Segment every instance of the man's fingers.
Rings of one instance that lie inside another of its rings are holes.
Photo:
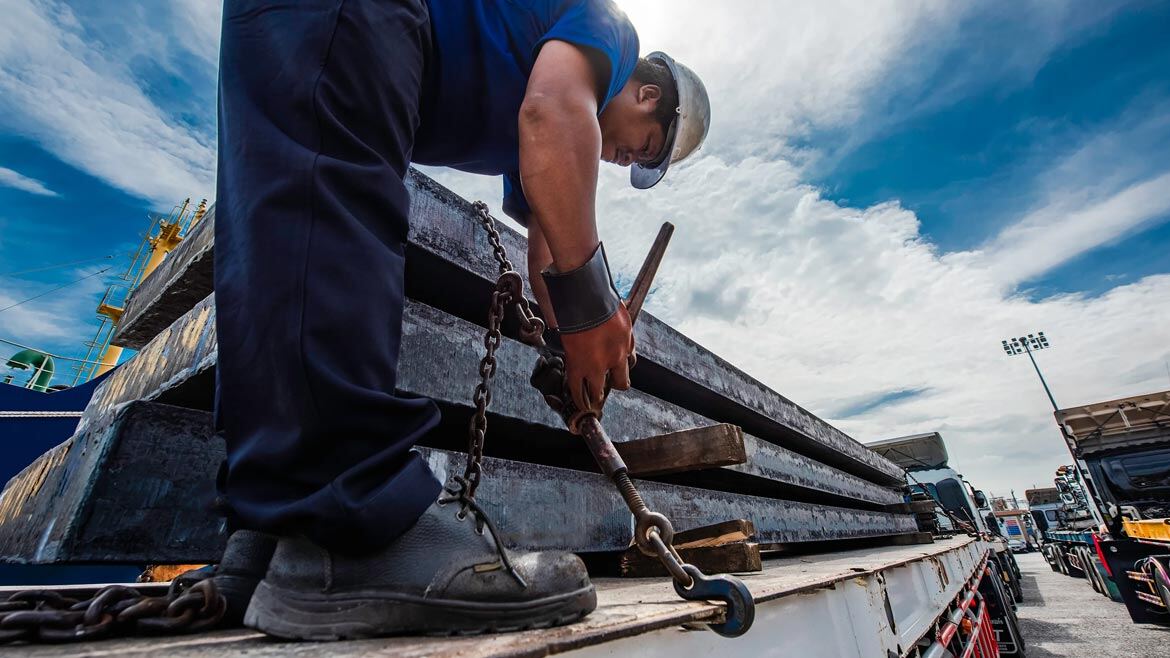
[[[574,404],[578,410],[588,410],[587,392],[585,389],[587,385],[585,377],[572,377],[568,379],[569,390]]]
[[[581,407],[582,410],[595,411],[600,411],[600,403],[604,399],[605,383],[605,373],[598,377],[590,377],[586,379],[585,384],[587,400],[587,406]]]
[[[629,369],[630,365],[629,361],[622,361],[617,366],[610,370],[610,382],[613,388],[617,390],[626,390],[630,388],[630,376]]]

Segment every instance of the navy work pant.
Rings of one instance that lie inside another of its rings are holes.
[[[228,458],[219,484],[236,525],[283,534],[299,534],[337,551],[357,552],[378,549],[408,529],[437,497],[441,486],[412,446],[440,420],[434,402],[395,393],[404,303],[404,251],[407,238],[409,198],[403,182],[411,156],[431,38],[425,0],[330,0],[226,1],[221,43],[215,269],[218,345],[216,427],[226,441]]]

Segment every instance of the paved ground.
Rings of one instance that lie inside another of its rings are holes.
[[[1039,658],[1072,656],[1091,658],[1140,658],[1170,655],[1170,628],[1132,624],[1123,604],[1114,602],[1095,592],[1086,580],[1071,578],[1052,571],[1039,553],[1016,555],[1023,577],[1022,581],[1025,600],[1019,607],[1019,615],[1029,658]]]

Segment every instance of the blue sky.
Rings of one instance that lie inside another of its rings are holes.
[[[1119,340],[1166,326],[1170,260],[1170,4],[1155,2],[732,2],[717,12],[698,0],[619,0],[641,33],[643,50],[666,49],[703,75],[714,102],[714,124],[701,154],[648,194],[627,189],[622,171],[604,167],[597,205],[602,235],[623,235],[608,246],[619,268],[632,269],[662,218],[680,225],[651,310],[767,383],[862,439],[946,429],[973,466],[996,478],[1042,479],[1059,456],[1043,396],[1027,371],[995,354],[999,336],[1044,327],[1066,356],[1046,356],[1058,395],[1084,402],[1165,385],[1166,343]],[[111,3],[0,0],[0,227],[0,274],[93,257],[95,261],[0,280],[0,307],[99,271],[136,246],[151,212],[166,212],[185,198],[213,198],[218,2],[211,0],[133,0]],[[93,308],[114,270],[0,314],[0,338],[77,356],[96,326]],[[459,193],[498,205],[498,181],[430,170]],[[1005,469],[1004,450],[1034,436],[1036,466]],[[1069,354],[1111,344],[1090,369]]]
[[[1034,203],[1035,178],[1053,163],[1067,157],[1096,135],[1122,130],[1133,134],[1106,157],[1093,162],[1104,178],[1112,167],[1135,168],[1142,174],[1166,169],[1170,156],[1170,4],[1148,3],[1118,13],[1056,48],[1030,77],[976,85],[974,91],[910,117],[842,153],[832,153],[829,166],[817,167],[812,179],[832,198],[855,205],[867,205],[893,198],[915,212],[923,223],[922,232],[941,249],[951,251],[977,248]],[[1108,245],[1020,283],[1034,295],[1082,292],[1100,294],[1117,283],[1170,269],[1170,214],[1164,214]],[[892,106],[927,98],[958,70],[965,76],[971,67],[967,46],[946,53],[942,66],[885,104]],[[986,52],[1011,48],[1001,40],[1004,31],[1022,38],[1021,30],[1005,26],[1002,15],[975,18],[967,36]],[[905,108],[891,107],[891,111],[905,113]]]

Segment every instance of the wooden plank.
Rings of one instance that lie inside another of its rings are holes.
[[[745,463],[747,459],[742,429],[730,424],[716,424],[621,442],[615,446],[633,476],[648,476],[670,474]]]
[[[762,561],[758,544],[742,542],[715,546],[708,546],[678,549],[681,558],[686,562],[698,568],[705,574],[747,573],[762,571]],[[623,553],[620,560],[620,573],[622,577],[633,578],[659,577],[668,576],[669,572],[656,558],[645,556],[634,547]]]
[[[744,542],[756,536],[756,531],[754,525],[746,519],[736,519],[715,524],[676,532],[674,538],[673,543],[676,548],[695,548],[721,545],[731,543]]]
[[[214,562],[226,541],[224,524],[212,509],[215,476],[224,455],[222,442],[215,438],[209,413],[150,402],[137,402],[123,407],[108,426],[90,428],[38,460],[11,481],[0,499],[0,561],[48,563],[65,561],[183,563]],[[497,524],[507,544],[527,549],[566,549],[581,552],[621,551],[630,545],[634,521],[612,485],[603,475],[486,457],[479,500]],[[638,486],[649,507],[668,516],[680,531],[734,518],[751,520],[760,542],[809,542],[916,532],[913,517],[748,496],[640,480]],[[440,479],[462,471],[466,456],[461,453],[425,448],[419,450]]]
[[[4,654],[13,658],[70,658],[82,652],[94,658],[133,658],[163,655],[181,658],[295,658],[326,655],[332,658],[391,656],[398,658],[507,658],[547,656],[690,624],[718,621],[722,611],[718,604],[680,600],[667,579],[642,580],[594,578],[598,593],[598,609],[578,623],[550,629],[463,638],[401,637],[333,643],[278,642],[248,630],[221,631],[190,636],[116,639],[82,645],[6,645]],[[769,559],[761,572],[742,575],[757,602],[757,619],[771,609],[766,603],[786,601],[790,597],[840,590],[842,586],[863,577],[928,562],[933,563],[932,570],[945,570],[952,585],[963,582],[974,568],[986,547],[972,539],[963,536],[927,546],[902,546],[838,552],[830,555]],[[735,654],[734,646],[716,637],[715,641]]]

